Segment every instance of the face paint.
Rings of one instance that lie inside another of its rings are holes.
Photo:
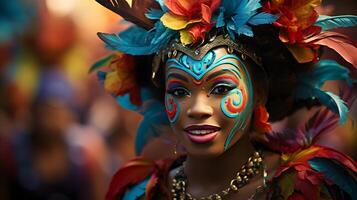
[[[168,81],[166,90],[168,91],[165,95],[165,106],[166,110],[170,123],[175,123],[179,116],[180,112],[180,105],[178,101],[170,91],[172,91],[178,88],[182,88],[183,90],[184,82],[182,81],[187,81],[185,77],[182,77],[178,74],[169,74],[168,77],[173,77],[172,80]]]
[[[232,118],[236,118],[242,111],[245,107],[247,99],[246,100],[246,96],[243,96],[243,94],[241,90],[237,88],[238,89],[234,89],[231,91],[229,93],[226,97],[222,99],[221,106],[222,112],[228,117]]]
[[[247,98],[247,93],[244,84],[239,84],[237,80],[236,81],[236,88],[232,90],[222,99],[221,103],[221,107],[222,111],[227,117],[234,118],[238,117],[241,112],[243,111],[247,104],[248,99]],[[237,78],[241,78],[241,75],[239,71],[235,69],[231,69],[228,71],[231,71],[239,77]],[[227,71],[227,69],[226,69],[222,71]],[[239,81],[242,82],[243,80]]]
[[[241,84],[236,88],[232,90],[222,99],[221,104],[221,108],[223,113],[228,117],[236,119],[236,123],[230,132],[228,136],[224,146],[225,150],[227,150],[237,130],[242,130],[244,131],[249,123],[249,119],[251,118],[253,106],[253,89],[251,79],[249,75],[248,71],[243,62],[237,57],[233,55],[233,56],[238,62],[242,64],[241,68],[244,70],[246,77],[246,84]],[[226,71],[230,71],[233,73],[243,82],[242,75],[239,70],[239,66],[232,62],[231,64],[236,68],[226,69],[222,69]]]
[[[195,88],[201,85],[201,84],[213,89],[218,86],[221,85],[233,88],[220,99],[220,109],[224,116],[233,120],[232,123],[233,127],[226,131],[227,135],[225,139],[224,150],[228,149],[229,145],[237,131],[244,132],[248,126],[251,117],[252,109],[253,92],[251,80],[247,69],[242,61],[238,57],[233,54],[226,54],[216,59],[216,52],[213,50],[207,53],[201,60],[195,60],[184,53],[178,58],[172,58],[167,61],[167,70],[176,69],[183,71],[190,76],[188,79],[186,74],[187,84],[189,79],[190,79]],[[178,114],[174,115],[172,111],[175,105],[177,110],[179,109],[178,100],[175,96],[166,95],[166,101],[168,114],[171,122],[175,122],[178,118]],[[225,67],[218,71],[211,73],[209,72],[214,69],[223,65],[229,65],[233,67]],[[211,91],[207,93],[207,97],[212,96]],[[204,82],[202,78],[207,74],[207,78]],[[167,81],[170,74],[170,72],[167,76]],[[213,85],[209,83],[213,81]]]
[[[174,97],[174,96],[170,94],[166,94],[165,97],[165,106],[166,110],[170,123],[175,123],[179,116],[180,112],[180,106],[178,102]]]
[[[195,60],[187,55],[186,54],[180,55],[182,56],[178,60],[174,58],[168,60],[167,62],[168,68],[176,68],[182,70],[191,75],[194,79],[198,81],[209,71],[216,67],[216,65],[212,65],[212,64],[215,59],[216,55],[213,51],[209,51],[202,59],[203,60]]]

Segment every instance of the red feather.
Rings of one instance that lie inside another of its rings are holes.
[[[137,85],[133,87],[129,93],[129,97],[130,101],[133,105],[140,106],[142,105],[142,101],[140,91],[140,89]]]
[[[303,199],[316,200],[317,200],[319,195],[319,187],[318,185],[314,185],[305,179],[306,180],[297,179],[295,185],[295,189],[301,192],[305,198]]]
[[[136,158],[129,162],[114,175],[110,184],[109,189],[106,195],[106,200],[113,200],[117,198],[119,196],[123,195],[128,186],[135,184],[141,181],[147,177],[153,171],[154,167],[154,162],[146,161],[141,158]]]
[[[146,199],[149,200],[153,199],[154,197],[153,190],[158,182],[158,178],[157,174],[154,173],[150,178],[147,185],[146,190]]]
[[[357,56],[356,58],[357,50],[357,46],[356,42],[352,41],[352,39],[347,36],[340,33],[339,33],[327,31],[319,34],[315,36],[309,38],[304,41],[305,42],[310,44],[314,44],[326,46],[334,50],[343,57],[346,61],[350,63],[356,68],[357,68]]]
[[[260,105],[256,107],[254,111],[254,118],[253,125],[254,123],[254,128],[259,132],[265,133],[273,131],[272,130],[272,125],[268,122],[269,116],[269,114],[264,106]]]
[[[167,188],[166,179],[167,181],[169,171],[172,165],[175,160],[170,158],[156,161],[155,162],[151,161],[145,160],[139,157],[134,159],[130,161],[123,167],[114,175],[110,184],[109,189],[106,195],[106,200],[112,200],[116,199],[124,194],[129,187],[138,183],[146,178],[150,175],[150,178],[146,188],[146,192],[145,192],[147,200],[152,200],[155,198],[155,194],[159,193],[164,196],[168,198],[170,194]]]
[[[315,157],[319,157],[331,159],[337,160],[340,163],[346,167],[357,173],[357,164],[353,159],[348,156],[341,153],[333,149],[326,147],[320,146],[318,146],[322,148],[313,156]],[[319,145],[315,145],[313,146],[317,146]]]

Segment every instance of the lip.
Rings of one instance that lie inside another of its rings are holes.
[[[205,143],[213,141],[218,134],[218,131],[222,129],[221,128],[216,126],[208,125],[193,125],[186,127],[184,130],[187,134],[189,138],[192,142],[199,143]]]

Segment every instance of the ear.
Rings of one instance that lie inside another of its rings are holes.
[[[143,28],[148,30],[152,28],[154,25],[153,21],[152,21],[145,16],[146,11],[147,13],[147,8],[160,8],[159,4],[154,0],[133,0],[129,1],[123,0],[95,0],[99,3],[105,7],[118,14],[126,20],[131,22]],[[131,2],[131,5],[129,5],[129,2]]]

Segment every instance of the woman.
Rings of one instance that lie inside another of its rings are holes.
[[[237,1],[221,0],[209,0],[187,1],[183,0],[131,1],[97,1],[135,24],[118,35],[99,33],[99,37],[112,49],[121,52],[110,56],[94,65],[92,70],[108,64],[110,71],[98,73],[108,91],[114,95],[122,106],[142,113],[145,117],[138,130],[136,145],[138,155],[151,137],[156,136],[166,126],[170,126],[175,136],[173,144],[177,149],[183,149],[185,155],[157,161],[150,161],[139,157],[128,163],[114,175],[106,199],[355,199],[357,165],[354,160],[332,149],[316,144],[318,138],[346,120],[347,106],[338,96],[319,88],[326,80],[342,80],[353,85],[348,69],[331,60],[320,60],[321,44],[334,49],[355,67],[357,63],[351,52],[356,52],[356,48],[345,36],[327,30],[339,27],[355,26],[357,17],[351,16],[333,17],[319,16],[315,10],[320,1],[275,1],[241,0]],[[308,107],[315,105],[325,106],[306,123],[294,130],[274,130],[270,123],[280,120],[302,107]],[[347,103],[351,103],[351,96],[347,94],[342,96]],[[152,63],[151,70],[147,63]]]

